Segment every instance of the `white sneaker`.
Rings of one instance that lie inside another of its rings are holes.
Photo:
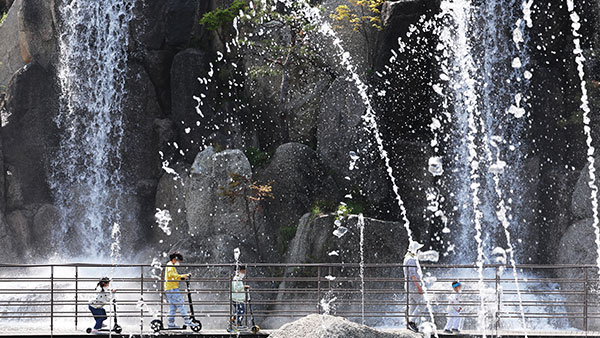
[[[92,329],[91,333],[95,335],[99,335],[101,333],[96,329]]]

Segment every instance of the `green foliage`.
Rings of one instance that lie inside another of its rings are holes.
[[[336,220],[340,220],[352,214],[359,214],[364,213],[366,209],[363,204],[357,201],[351,200],[347,202],[340,203],[336,212]]]
[[[245,154],[250,163],[252,167],[252,168],[256,168],[265,166],[270,161],[271,157],[268,153],[264,152],[259,149],[255,147],[251,147],[245,150]]]
[[[279,232],[278,249],[280,254],[285,254],[288,248],[291,241],[292,241],[296,234],[297,230],[297,226],[283,226],[279,228]]]
[[[331,212],[332,212],[336,209],[335,203],[329,200],[320,199],[315,201],[312,208],[312,214],[316,216]]]
[[[200,24],[204,25],[208,30],[215,31],[223,27],[231,24],[236,16],[247,7],[246,2],[241,0],[235,0],[230,7],[224,8],[220,8],[212,11],[205,14],[200,21]]]
[[[251,67],[249,70],[249,74],[251,79],[256,80],[264,77],[279,76],[282,74],[281,70],[273,68],[271,65],[265,65],[261,66]]]
[[[7,16],[7,12],[3,12],[1,17],[0,18],[0,25],[4,22]]]

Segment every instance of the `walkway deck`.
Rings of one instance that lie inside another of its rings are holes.
[[[182,337],[215,338],[221,338],[236,337],[239,335],[230,333],[223,330],[207,330],[198,333],[188,332],[173,332],[157,334],[150,332],[138,333],[112,334],[112,337],[118,338],[153,337],[165,337],[178,338]],[[586,337],[600,337],[600,332],[592,332],[572,331],[568,332],[532,331],[527,331],[527,337],[538,338]],[[46,337],[61,338],[90,337],[91,335],[81,332],[56,332],[51,336],[49,332],[43,333],[20,333],[12,332],[10,333],[0,333],[0,338],[11,337],[46,338]],[[438,331],[439,338],[471,338],[483,336],[480,332],[472,331],[464,331],[459,334],[446,334],[442,331]],[[512,331],[501,331],[497,332],[487,332],[485,337],[520,338],[525,337],[524,333]],[[271,334],[272,330],[265,330],[256,335],[249,333],[240,333],[239,336],[262,338],[266,338]],[[389,333],[398,332],[397,330],[382,330]]]

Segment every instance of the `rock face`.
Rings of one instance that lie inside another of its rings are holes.
[[[315,215],[308,213],[301,218],[294,238],[290,244],[286,257],[286,262],[294,263],[329,262],[334,263],[338,262],[355,263],[360,262],[359,248],[360,238],[360,230],[358,226],[358,215],[351,215],[342,221],[342,225],[350,230],[343,237],[339,238],[332,233],[337,227],[334,223],[336,219],[336,215]],[[398,263],[403,259],[408,243],[408,237],[401,223],[395,222],[387,222],[369,218],[364,218],[364,255],[365,262],[389,263]],[[329,256],[331,251],[336,251],[337,255]]]
[[[581,170],[580,175],[574,190],[571,201],[571,208],[573,215],[579,219],[587,218],[591,218],[593,215],[593,211],[591,199],[591,189],[589,185],[590,180],[589,171],[589,167],[586,162],[585,167]],[[600,168],[597,164],[596,167],[596,175],[598,175],[598,171]]]
[[[231,192],[241,186],[231,186],[230,182],[251,182],[252,174],[250,164],[241,150],[226,150],[218,153],[211,146],[198,154],[190,169],[182,165],[175,166],[178,174],[166,174],[160,181],[156,201],[156,208],[169,210],[172,218],[171,228],[178,228],[180,233],[187,229],[187,234],[179,235],[175,232],[167,243],[175,244],[180,240],[185,240],[183,244],[179,243],[177,247],[203,262],[230,262],[234,247],[240,247],[245,261],[268,260],[273,250],[273,243],[264,229],[264,221],[260,208],[242,192],[231,198],[225,195],[227,191]],[[159,238],[167,239],[158,228],[155,232]]]
[[[337,189],[333,179],[327,174],[326,170],[314,150],[305,145],[294,143],[288,143],[278,147],[269,165],[259,176],[261,182],[272,182],[274,199],[267,200],[265,204],[265,215],[269,223],[275,229],[286,226],[295,226],[302,215],[312,209],[315,202],[320,199],[336,199]]]
[[[283,326],[279,329],[271,333],[268,337],[277,338],[293,338],[297,337],[314,338],[328,337],[329,338],[419,338],[423,336],[417,333],[413,333],[407,330],[399,330],[392,332],[382,332],[366,326],[351,322],[346,319],[334,316],[313,314]]]
[[[378,68],[385,64],[391,55],[390,47],[398,47],[398,37],[404,37],[410,26],[418,21],[421,16],[426,13],[439,10],[441,0],[397,0],[395,1],[385,1],[381,10],[381,14],[382,24],[384,28],[381,32],[378,41],[380,47],[376,63]]]
[[[54,1],[20,0],[19,17],[19,38],[23,60],[27,63],[35,61],[47,68],[57,56],[58,49],[54,25]]]
[[[2,141],[5,163],[12,166],[15,174],[19,179],[22,200],[24,204],[39,203],[47,203],[52,201],[48,180],[48,175],[52,153],[58,144],[58,131],[53,120],[54,114],[58,111],[57,90],[54,86],[55,80],[43,67],[36,63],[32,63],[19,71],[13,78],[9,84],[5,106],[8,118],[2,129]]]
[[[338,228],[335,215],[321,215],[305,214],[300,221],[294,238],[290,244],[285,259],[286,263],[292,264],[301,263],[343,263],[348,266],[344,268],[321,269],[321,279],[329,275],[335,278],[347,277],[355,281],[344,282],[344,288],[359,290],[361,286],[357,277],[359,273],[357,267],[349,267],[350,264],[357,264],[361,262],[361,227],[360,216],[350,215],[341,219],[341,226],[348,230],[340,238],[333,233]],[[363,218],[363,257],[365,263],[401,263],[408,245],[407,235],[401,223],[393,222],[386,222],[369,218]],[[402,271],[398,268],[378,268],[375,274],[379,277],[387,277],[402,278]],[[320,272],[309,268],[303,269],[290,269],[285,272],[286,276],[315,276]],[[339,291],[334,293],[337,300],[352,301],[358,301],[361,294]],[[282,282],[279,286],[280,291],[291,287],[298,288],[315,287],[315,283],[296,282],[292,287],[289,282]],[[297,310],[314,311],[314,305],[298,306],[300,305],[288,306],[277,306],[277,310]],[[386,296],[374,293],[365,295],[365,300],[373,304],[383,300]],[[326,298],[329,288],[335,288],[335,283],[322,282],[320,298]],[[384,287],[390,289],[403,289],[401,283],[382,283],[377,287]],[[293,300],[297,295],[281,292],[277,294],[279,300]],[[383,325],[379,318],[367,318],[367,325]],[[347,310],[361,311],[359,306],[347,306]],[[367,269],[365,276],[376,271]]]
[[[556,264],[563,264],[580,265],[584,264],[596,266],[597,262],[597,246],[592,219],[584,219],[570,226],[561,238],[559,246],[557,249],[557,259]],[[582,283],[561,283],[561,290],[573,291],[565,296],[567,301],[577,303],[577,306],[566,306],[566,311],[570,312],[581,311],[584,300],[584,289]],[[558,276],[562,278],[585,280],[586,272],[581,268],[564,268],[562,269],[557,269]],[[594,291],[593,282],[587,285],[588,300],[589,304],[597,304],[600,299]],[[596,330],[600,329],[600,320],[591,317],[588,321],[588,330]],[[569,318],[569,323],[574,327],[583,329],[583,318]],[[587,276],[591,278],[597,275],[597,268],[587,269]],[[599,306],[588,305],[588,313],[595,313],[600,310]]]
[[[5,20],[0,27],[0,41],[2,41],[2,48],[0,48],[0,88],[3,86],[7,86],[13,74],[26,64],[22,57],[19,40],[19,31],[18,4],[21,0],[17,0],[17,5],[10,7]]]

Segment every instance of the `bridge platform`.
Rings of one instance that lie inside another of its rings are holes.
[[[158,334],[151,332],[136,333],[112,334],[111,337],[118,338],[153,337],[186,338],[222,338],[237,337],[241,336],[246,337],[267,338],[274,331],[270,330],[261,331],[257,334],[247,333],[229,333],[224,330],[207,330],[198,333],[188,332],[165,332]],[[568,331],[570,332],[534,331],[528,331],[526,336],[524,332],[506,331],[499,331],[497,332],[487,332],[485,337],[520,338],[528,337],[535,338],[551,338],[574,337],[600,337],[600,332]],[[4,333],[0,333],[0,338],[17,337],[40,338],[65,338],[88,337],[93,336],[84,332],[55,332],[54,334],[29,332],[27,333],[16,333],[18,332]],[[463,331],[459,334],[447,334],[440,330],[437,335],[441,338],[469,338],[482,337],[481,332],[473,331]],[[393,333],[399,331],[385,329],[380,331]],[[99,336],[108,336],[108,334],[104,333]]]

